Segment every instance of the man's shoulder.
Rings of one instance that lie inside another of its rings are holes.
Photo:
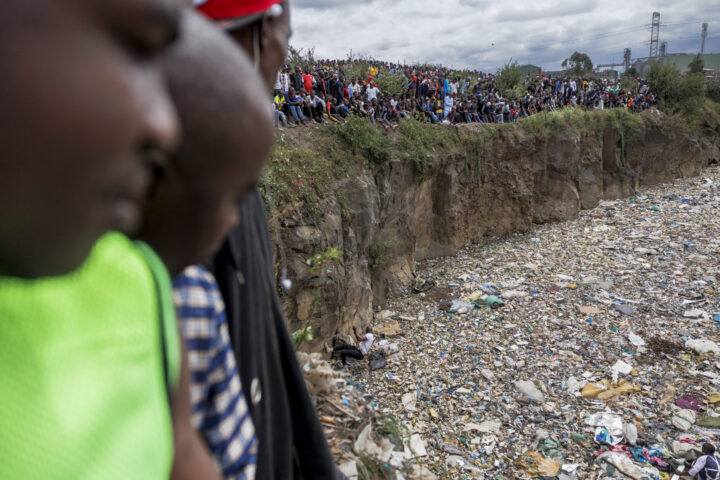
[[[183,270],[182,273],[173,279],[173,287],[195,286],[209,290],[217,289],[217,283],[211,272],[205,267],[201,265],[192,265]]]
[[[211,317],[224,310],[222,299],[216,279],[208,269],[200,265],[194,265],[187,268],[179,275],[173,279],[173,298],[179,317]]]

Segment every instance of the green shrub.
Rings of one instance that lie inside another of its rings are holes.
[[[652,91],[657,94],[660,107],[670,113],[680,112],[691,119],[699,115],[705,93],[705,84],[702,74],[694,73],[681,78],[679,70],[673,65],[653,61],[647,74],[647,78]]]
[[[631,66],[623,73],[623,77],[629,77],[634,78],[638,77],[639,73],[637,69],[633,66]]]
[[[523,81],[523,75],[522,71],[518,66],[517,62],[512,63],[506,63],[502,69],[501,68],[497,74],[496,83],[499,89],[504,93],[508,93],[517,86],[521,86]]]
[[[396,95],[401,96],[407,89],[409,85],[407,79],[404,74],[383,72],[375,78],[375,83],[382,93],[389,95]]]
[[[391,143],[389,139],[378,126],[371,124],[368,119],[356,116],[350,116],[345,122],[332,130],[337,139],[346,144],[351,149],[353,153],[361,155],[373,163],[380,164],[390,159],[391,147]]]
[[[430,125],[419,121],[413,118],[402,120],[399,125],[399,130],[402,136],[397,145],[398,149],[407,153],[414,162],[414,169],[420,183],[424,180],[430,165],[429,152],[437,146],[446,146],[450,144],[450,131],[443,126],[437,125]]]
[[[680,83],[676,103],[679,110],[688,116],[693,117],[697,116],[700,112],[703,101],[706,95],[706,89],[704,77],[701,73],[694,73],[686,76]]]
[[[632,77],[623,75],[620,80],[620,86],[623,90],[632,92],[633,94],[637,94],[637,81]]]
[[[316,62],[314,55],[314,47],[306,50],[304,54],[302,48],[298,50],[292,46],[288,46],[288,55],[286,61],[286,63],[290,65],[294,72],[294,67],[300,66],[303,70],[303,72],[308,72],[314,69]]]
[[[369,248],[369,255],[372,261],[371,268],[378,269],[386,268],[390,263],[395,254],[398,244],[397,240],[393,238],[383,240],[379,240]]]
[[[689,72],[692,73],[703,73],[704,67],[704,62],[700,56],[699,53],[688,65]]]
[[[368,72],[370,67],[370,60],[366,59],[357,59],[348,64],[343,67],[346,81],[350,81],[354,77],[360,81],[364,83],[367,79]]]
[[[708,86],[707,91],[707,96],[712,100],[715,102],[720,103],[720,83],[713,83]]]

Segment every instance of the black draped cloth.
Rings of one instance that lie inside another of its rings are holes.
[[[247,400],[259,442],[257,472],[257,480],[287,480],[298,479],[311,480],[336,479],[337,475],[324,434],[304,381],[285,322],[274,282],[272,252],[263,202],[257,190],[239,206],[240,219],[238,224],[229,234],[221,249],[213,260],[213,268],[225,302],[231,339],[238,364],[243,390]]]

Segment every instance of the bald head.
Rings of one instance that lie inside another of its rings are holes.
[[[201,162],[207,167],[219,160],[226,160],[253,145],[248,140],[253,136],[266,134],[269,143],[273,135],[269,105],[262,81],[245,54],[237,48],[225,35],[210,22],[191,10],[186,10],[181,25],[182,41],[165,56],[164,65],[171,94],[180,115],[184,134],[179,157],[179,167],[184,168],[186,163]],[[212,153],[213,158],[207,158]]]
[[[154,247],[174,274],[186,266],[207,260],[236,221],[236,206],[256,185],[272,142],[273,132],[269,102],[263,83],[246,56],[225,34],[199,15],[188,9],[183,14],[181,25],[181,41],[163,59],[170,92],[178,111],[183,133],[178,153],[171,161],[166,173],[158,183],[145,214],[145,223],[140,237]]]

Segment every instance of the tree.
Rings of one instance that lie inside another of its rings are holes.
[[[647,76],[651,91],[656,93],[661,107],[671,111],[679,111],[690,117],[697,115],[700,110],[702,102],[706,95],[703,74],[696,73],[688,74],[685,78],[681,77],[678,69],[672,64],[665,64],[655,61],[651,61]]]
[[[285,61],[294,69],[294,67],[299,66],[303,69],[303,72],[308,72],[314,69],[316,62],[314,56],[315,47],[307,49],[305,55],[302,54],[303,48],[297,49],[290,45],[288,47],[288,55]]]
[[[590,58],[587,54],[575,51],[570,57],[563,60],[561,65],[568,75],[575,76],[582,76],[590,74],[593,68],[593,64]]]
[[[689,72],[692,73],[703,73],[704,67],[704,62],[700,56],[699,53],[688,65]]]
[[[511,90],[517,86],[522,84],[523,80],[523,74],[521,70],[518,66],[517,62],[510,63],[506,63],[503,68],[498,71],[496,78],[496,83],[498,87],[503,93]]]
[[[624,77],[636,78],[638,76],[638,72],[636,68],[633,66],[631,67],[629,67],[623,74]]]
[[[389,95],[396,95],[400,96],[404,94],[409,86],[409,83],[406,76],[401,73],[395,73],[383,72],[375,77],[375,83],[382,93]]]

